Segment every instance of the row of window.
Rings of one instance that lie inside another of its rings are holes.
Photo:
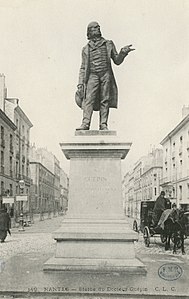
[[[4,147],[5,147],[5,141],[4,132],[4,128],[5,127],[1,126],[1,146]],[[13,135],[11,134],[9,135],[10,139],[9,138],[10,142],[9,144],[10,146],[10,151],[13,155]],[[22,144],[22,152],[23,154],[25,149],[25,145],[23,142]],[[26,150],[27,148],[27,155],[29,154],[29,150],[27,146]],[[17,147],[18,145],[18,138],[16,139],[17,143]]]
[[[1,160],[0,161],[1,165],[0,163],[1,167],[1,172],[5,173],[4,172],[4,153],[5,152],[1,151]],[[10,155],[9,160],[10,173],[12,173],[13,167],[13,157],[11,156]]]
[[[5,138],[5,130],[3,126],[1,124],[1,132],[0,130],[1,136],[1,140],[4,140]],[[24,143],[26,138],[28,140],[29,140],[29,128],[27,131],[27,136],[25,139],[25,135],[23,130],[21,135],[22,136]],[[12,144],[13,140],[13,136],[14,135],[10,134],[10,144]],[[24,126],[23,127],[24,129]]]
[[[3,146],[4,148],[5,144],[5,137],[4,128],[5,127],[1,126],[1,146]],[[13,148],[13,135],[11,134],[9,135],[10,141],[10,150],[14,149]]]
[[[4,164],[5,160],[4,157],[4,153],[2,150],[1,153],[0,164],[1,170],[0,168],[1,173],[5,174],[4,173],[5,166]],[[26,174],[25,171],[25,167],[24,162],[21,167],[22,173],[22,175],[25,175],[25,173],[28,178],[29,175],[29,166],[30,165],[26,164]],[[10,175],[12,178],[13,174],[13,158],[11,155],[9,158],[9,163]],[[20,171],[19,170],[19,164],[17,160],[16,162],[16,166],[15,173],[16,177],[17,177]]]
[[[179,151],[183,150],[182,149],[182,147],[181,147],[183,144],[183,136],[180,136],[179,141]],[[176,144],[175,140],[174,142],[173,140],[172,146],[173,152],[174,152]],[[189,141],[189,131],[188,129],[188,134],[187,138],[186,142],[187,140],[187,145]],[[165,148],[165,152],[167,155],[168,151],[168,148]]]
[[[52,184],[54,184],[54,176],[46,171],[45,169],[39,168],[39,174],[40,180],[43,182],[47,182],[48,184],[48,182]]]
[[[154,189],[150,188],[147,188],[149,189],[143,188],[144,189],[139,192],[136,192],[135,194],[136,200],[137,198],[145,200],[146,199],[150,199],[154,196],[155,196],[159,195],[157,193],[158,188],[156,187],[152,188]],[[130,193],[129,195],[130,199],[132,197]],[[133,194],[134,196],[134,193]]]
[[[24,136],[26,135],[27,136],[27,140],[29,140],[29,129],[25,130],[25,126],[23,124],[21,128],[22,131],[20,132],[22,136],[26,137]],[[19,129],[19,121],[20,120],[16,119],[16,125],[18,131]]]

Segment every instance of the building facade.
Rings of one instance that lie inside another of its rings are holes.
[[[125,214],[130,217],[140,219],[141,201],[155,200],[159,194],[161,190],[160,182],[162,177],[163,159],[163,153],[162,149],[154,149],[146,156],[141,157],[135,164],[132,170],[125,175],[122,183],[123,189],[124,204]]]
[[[2,143],[1,150],[1,170],[3,171],[4,166],[4,178],[1,182],[1,189],[6,191],[5,193],[9,192],[9,195],[15,197],[20,194],[20,190],[19,185],[20,180],[24,180],[24,184],[25,182],[23,193],[28,196],[28,201],[24,203],[26,211],[29,207],[29,196],[31,183],[29,171],[29,153],[30,131],[32,124],[19,105],[19,100],[14,98],[7,98],[7,90],[5,86],[5,76],[2,74],[0,74],[0,98],[1,120],[1,139]],[[23,207],[23,203],[14,201],[14,207],[15,213],[19,215],[20,212]],[[10,178],[8,180],[7,174]]]
[[[33,184],[32,188],[31,205],[32,213],[48,212],[52,212],[54,208],[54,174],[43,165],[39,162],[30,162],[30,169],[31,177]]]
[[[63,206],[63,202],[68,201],[68,180],[67,176],[64,172],[60,167],[60,163],[58,159],[50,152],[45,148],[36,148],[34,144],[30,148],[30,168],[31,176],[33,184],[32,193],[32,209],[34,213],[45,212],[54,212],[60,211]]]
[[[17,212],[19,216],[20,211],[29,212],[31,199],[30,196],[31,180],[30,176],[29,159],[30,135],[30,130],[33,126],[31,122],[19,105],[19,100],[11,98],[11,99],[7,98],[5,101],[5,110],[10,119],[14,122],[16,126],[15,135],[15,173],[16,191],[15,196],[19,195],[21,193],[27,196],[27,201],[23,202],[17,202]],[[24,181],[24,187],[21,192],[19,185],[20,181]]]
[[[178,207],[181,206],[185,208],[189,207],[189,107],[183,107],[183,118],[181,122],[161,141],[163,148],[163,177],[161,181],[161,185],[165,192],[167,192],[172,200],[176,203]]]
[[[58,159],[54,156],[54,164],[53,162],[54,168],[54,173],[53,171],[54,175],[54,210],[59,211],[60,209],[61,194],[60,179],[60,163]]]
[[[125,212],[125,216],[126,215],[130,217],[133,217],[134,213],[134,193],[134,172],[135,171],[131,170],[130,171],[126,173],[123,179],[122,184],[123,203],[123,207]]]
[[[15,134],[16,127],[12,121],[8,118],[4,112],[0,109],[0,207],[2,206],[3,202],[3,197],[6,196],[10,196],[10,197],[14,196],[16,191],[15,172]]]
[[[145,160],[144,166],[143,169],[141,176],[142,186],[142,200],[156,200],[157,196],[160,194],[161,188],[160,183],[162,178],[163,172],[163,150],[158,148],[154,149],[153,149],[151,153],[149,153]]]

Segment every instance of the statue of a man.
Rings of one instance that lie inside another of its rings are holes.
[[[96,22],[91,22],[87,28],[87,36],[89,40],[88,44],[82,49],[82,62],[79,74],[79,82],[77,87],[78,89],[76,93],[76,102],[83,110],[83,118],[81,126],[75,130],[89,130],[93,111],[99,111],[99,130],[108,130],[107,121],[108,123],[109,108],[117,108],[117,87],[111,65],[111,58],[116,65],[120,65],[129,52],[135,49],[131,49],[131,45],[121,48],[119,55],[117,52],[114,44],[111,40],[107,40],[102,37],[99,24]]]

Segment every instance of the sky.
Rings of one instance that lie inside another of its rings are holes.
[[[69,163],[61,151],[59,143],[66,141],[73,137],[76,129],[81,124],[82,112],[76,104],[74,100],[81,60],[81,51],[83,46],[87,44],[86,29],[89,22],[96,21],[100,24],[103,37],[114,41],[117,50],[126,45],[132,44],[136,50],[130,53],[119,67],[112,64],[118,88],[119,104],[117,109],[111,109],[108,124],[110,130],[116,130],[118,135],[123,141],[132,142],[131,150],[122,164],[123,174],[142,156],[147,154],[153,146],[159,146],[160,141],[182,120],[182,107],[189,104],[189,0],[47,0],[0,0],[0,72],[5,74],[9,98],[18,98],[20,106],[33,124],[31,131],[31,141],[35,143],[37,147],[45,147],[54,153],[67,173],[69,172]],[[91,129],[98,129],[98,113],[94,112]]]

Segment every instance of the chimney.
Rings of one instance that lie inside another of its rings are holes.
[[[185,104],[182,109],[182,118],[185,118],[189,113],[189,106],[185,106]]]
[[[0,74],[0,108],[4,113],[5,108],[5,104],[6,92],[5,82],[5,78],[4,74]]]
[[[5,106],[5,111],[4,111],[8,117],[13,121],[11,122],[15,122],[14,117],[14,110],[18,105],[19,100],[15,98],[9,99],[7,98],[5,101],[4,108]]]

